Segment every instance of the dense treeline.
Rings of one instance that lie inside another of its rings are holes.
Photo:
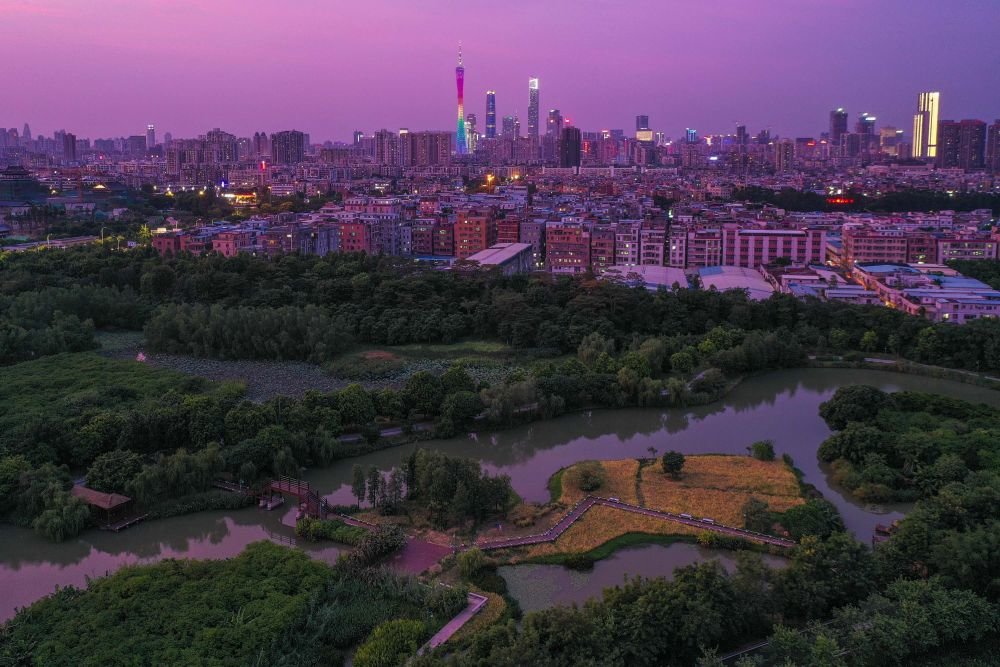
[[[239,385],[211,385],[205,381],[131,362],[115,362],[92,355],[64,355],[7,369],[8,382],[0,392],[0,515],[57,539],[73,536],[83,527],[79,503],[69,496],[70,470],[86,470],[86,482],[97,490],[127,494],[146,507],[205,492],[219,476],[227,474],[246,483],[282,474],[298,476],[303,466],[321,466],[366,450],[378,436],[378,423],[438,420],[438,434],[449,435],[481,413],[484,406],[474,391],[475,382],[458,366],[439,376],[424,372],[413,374],[401,389],[367,390],[356,384],[332,393],[308,392],[301,398],[277,397],[261,404],[244,400]],[[499,504],[488,479],[459,476],[456,470],[452,485],[464,482],[451,509],[478,519],[485,509]],[[406,483],[411,492],[439,493],[419,484],[416,477]],[[345,431],[361,432],[364,437],[337,438]],[[474,499],[461,500],[467,492],[475,492]]]
[[[908,500],[932,496],[950,483],[961,482],[974,473],[1000,471],[1000,411],[985,405],[975,405],[943,396],[910,392],[888,394],[869,386],[841,387],[831,399],[821,405],[821,416],[836,433],[821,444],[818,454],[821,459],[833,465],[835,479],[860,499],[869,501]]]
[[[980,280],[988,284],[995,289],[1000,289],[1000,261],[980,260],[953,260],[948,262],[948,266],[969,277]]]
[[[839,210],[859,211],[864,210],[889,213],[926,212],[949,210],[964,212],[979,209],[991,209],[994,215],[1000,214],[1000,197],[989,193],[969,192],[949,193],[936,190],[918,190],[912,189],[885,193],[875,197],[865,196],[861,193],[850,192],[846,195],[855,199],[853,204],[829,204],[826,196],[813,192],[785,188],[779,191],[755,186],[734,190],[732,200],[771,204],[786,210],[805,212]]]
[[[406,620],[420,643],[466,605],[464,588],[436,590],[383,570],[359,569],[343,562],[332,568],[299,551],[261,542],[250,545],[236,558],[216,561],[170,560],[155,565],[126,567],[111,576],[89,582],[88,589],[64,588],[33,605],[0,628],[0,663],[16,665],[230,665],[261,664],[302,667],[343,664],[349,650],[368,638],[368,652],[378,656],[383,633],[375,630],[391,621]]]
[[[611,665],[717,665],[712,655],[765,635],[775,626],[775,636],[760,662],[746,660],[744,664],[793,665],[867,665],[906,664],[908,656],[989,636],[997,630],[997,608],[974,592],[950,590],[942,580],[893,581],[895,573],[883,570],[878,557],[844,533],[836,533],[827,539],[805,538],[784,570],[767,569],[757,554],[738,552],[738,569],[729,576],[716,561],[676,569],[673,579],[632,580],[577,608],[559,607],[527,615],[521,624],[498,625],[477,635],[459,652],[418,661],[419,665]],[[809,634],[796,632],[833,614],[819,649],[811,647]],[[940,623],[932,634],[927,632],[928,619]],[[832,656],[838,659],[828,663],[819,659]],[[825,649],[832,643],[835,648],[829,656]]]
[[[353,342],[387,344],[448,341],[471,336],[504,341],[516,347],[574,352],[588,335],[596,333],[614,341],[619,351],[644,338],[687,336],[695,346],[717,325],[775,335],[809,349],[884,351],[927,363],[977,370],[1000,370],[1000,323],[983,320],[963,326],[937,325],[887,308],[803,301],[781,294],[762,302],[749,301],[743,293],[689,290],[654,292],[607,282],[548,276],[501,276],[485,272],[472,275],[423,269],[400,258],[356,255],[286,256],[270,261],[247,256],[225,258],[220,256],[161,258],[143,248],[120,253],[98,248],[74,248],[66,251],[10,254],[0,259],[0,295],[20,295],[55,288],[79,290],[20,298],[60,304],[59,311],[101,326],[134,327],[145,324],[150,348],[229,358],[330,359]],[[113,308],[106,307],[112,299],[121,303]]]

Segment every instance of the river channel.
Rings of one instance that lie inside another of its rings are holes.
[[[1000,406],[1000,392],[949,381],[880,371],[835,369],[797,369],[769,373],[748,379],[719,403],[687,409],[621,409],[577,413],[500,432],[471,434],[451,439],[424,442],[419,445],[480,460],[490,472],[510,475],[515,490],[528,501],[547,501],[547,480],[558,469],[584,459],[612,459],[650,456],[649,449],[681,451],[688,454],[713,453],[744,454],[751,441],[768,438],[774,441],[777,454],[789,453],[810,482],[837,506],[848,528],[862,541],[869,541],[874,524],[901,517],[905,507],[867,508],[832,488],[815,452],[830,431],[818,414],[818,406],[841,385],[870,384],[887,391],[910,390],[933,392],[971,401]],[[87,577],[101,576],[127,564],[151,562],[168,557],[221,558],[237,555],[248,542],[277,537],[285,540],[292,535],[293,511],[289,506],[270,513],[253,508],[226,512],[209,512],[140,524],[119,534],[91,531],[65,543],[52,544],[27,529],[0,525],[0,622],[58,586],[83,585]],[[416,446],[408,445],[342,461],[328,468],[311,471],[304,476],[332,502],[349,503],[351,467],[356,464],[390,470]],[[626,562],[620,575],[662,574],[641,563],[662,561],[649,558]],[[318,557],[332,561],[339,551],[333,547],[311,549]]]

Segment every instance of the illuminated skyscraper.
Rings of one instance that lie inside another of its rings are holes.
[[[914,115],[912,154],[913,158],[935,158],[937,154],[937,141],[938,119],[940,103],[940,92],[924,92],[919,94],[918,101],[918,112]]]
[[[486,93],[486,138],[491,139],[496,138],[496,108],[495,91],[489,89]]]
[[[466,130],[467,152],[471,154],[475,152],[477,143],[479,136],[477,129],[477,117],[475,113],[471,113],[466,116],[465,122]]]
[[[148,124],[146,134],[146,144],[147,150],[154,148],[156,144],[155,133],[155,128],[153,124]]]
[[[462,58],[461,44],[459,50],[458,65],[456,69],[457,103],[456,153],[459,155],[465,155],[468,151],[465,123],[464,102],[464,97],[463,93],[464,85],[464,70]]]
[[[636,131],[646,130],[650,129],[649,126],[649,115],[636,115]]]
[[[539,79],[533,76],[529,81],[528,125],[528,136],[536,140],[539,136]]]

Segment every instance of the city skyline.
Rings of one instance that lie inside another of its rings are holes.
[[[784,136],[815,136],[824,130],[830,109],[844,107],[853,116],[868,110],[884,125],[911,128],[914,93],[925,90],[942,91],[941,119],[994,118],[998,75],[977,50],[980,37],[987,38],[1000,24],[991,2],[966,0],[943,9],[929,3],[888,2],[873,6],[850,0],[832,2],[777,0],[766,15],[747,3],[703,7],[691,2],[635,3],[626,14],[603,2],[568,3],[563,12],[532,13],[530,4],[514,1],[500,14],[474,2],[471,8],[490,17],[489,30],[476,30],[465,42],[467,112],[485,118],[485,91],[495,91],[497,115],[527,117],[526,77],[539,77],[543,111],[558,107],[582,129],[627,128],[637,114],[650,115],[650,126],[676,139],[687,126],[703,134],[732,132],[738,123]],[[0,7],[0,19],[14,28],[0,51],[32,55],[10,73],[10,86],[35,92],[7,100],[0,125],[19,126],[26,121],[45,135],[62,127],[84,138],[138,133],[149,123],[176,136],[194,136],[216,126],[243,135],[295,127],[317,139],[347,141],[353,129],[399,128],[446,129],[454,122],[454,42],[407,40],[404,36],[442,27],[459,38],[470,31],[466,20],[451,15],[445,2],[429,2],[417,7],[391,1],[332,9],[309,1],[288,8],[269,1],[256,3],[251,10],[224,0],[192,14],[190,3],[128,3],[110,0],[100,13],[63,0],[19,1]],[[266,30],[268,46],[251,51],[237,65],[231,56],[249,42],[241,38]],[[331,39],[306,39],[302,26],[324,24],[331,25]],[[194,39],[207,39],[196,60],[182,46]],[[735,29],[727,41],[712,38],[720,22]],[[912,48],[919,42],[952,44],[948,49]],[[43,73],[60,72],[49,86],[36,85]],[[220,20],[233,23],[224,33],[207,28]],[[583,49],[585,40],[602,35],[598,47]],[[211,95],[211,106],[190,103]],[[866,21],[851,19],[863,7]],[[45,34],[47,49],[36,48]],[[108,34],[109,21],[120,29]],[[373,23],[379,31],[361,29]]]

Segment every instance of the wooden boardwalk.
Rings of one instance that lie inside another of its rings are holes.
[[[493,550],[523,546],[554,541],[591,508],[597,504],[621,510],[729,536],[784,548],[796,547],[797,543],[792,540],[716,523],[710,523],[700,519],[683,517],[678,514],[651,509],[607,498],[588,496],[579,502],[554,525],[543,533],[479,543],[476,547],[482,550]]]
[[[422,654],[426,651],[441,645],[449,639],[462,627],[478,613],[488,602],[490,598],[470,591],[468,595],[468,603],[465,609],[453,618],[443,627],[422,647],[418,651],[418,655]]]

